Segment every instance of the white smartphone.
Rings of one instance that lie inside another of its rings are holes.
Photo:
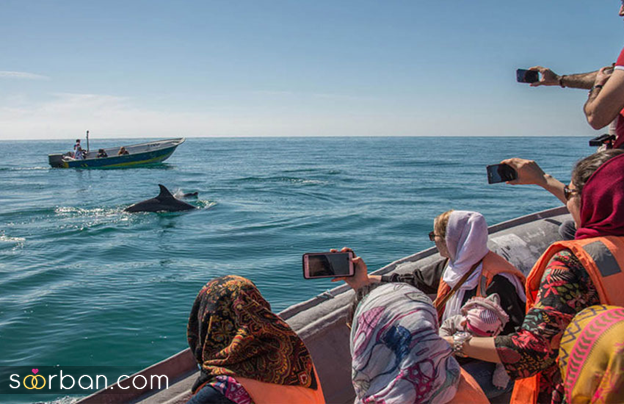
[[[355,272],[352,260],[355,255],[351,252],[339,252],[335,253],[327,252],[322,253],[307,253],[303,254],[303,278],[308,279],[342,277],[352,277]]]

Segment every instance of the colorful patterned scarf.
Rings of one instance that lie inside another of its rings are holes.
[[[384,284],[371,291],[360,303],[355,312],[351,333],[352,378],[358,402],[367,403],[446,403],[455,396],[460,378],[460,366],[453,356],[449,344],[438,335],[438,326],[437,313],[428,297],[422,292],[408,284]]]
[[[559,361],[565,392],[565,398],[568,403],[624,403],[624,308],[615,306],[597,305],[585,309],[578,313],[566,329],[560,342],[559,355]]]
[[[187,329],[188,344],[202,370],[201,375],[193,388],[193,392],[202,384],[213,379],[218,375],[237,376],[280,385],[299,386],[316,389],[317,383],[314,374],[312,359],[303,342],[287,323],[272,312],[269,304],[250,280],[236,276],[225,276],[212,281],[203,287],[196,298],[192,308]]]

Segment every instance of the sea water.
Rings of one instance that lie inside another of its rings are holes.
[[[515,156],[535,160],[549,173],[567,183],[573,163],[594,151],[583,137],[560,138],[477,137],[353,138],[190,138],[164,164],[143,168],[109,169],[53,169],[47,165],[47,154],[71,150],[74,141],[0,141],[0,366],[127,366],[137,371],[186,348],[187,317],[196,294],[209,279],[231,273],[252,279],[276,312],[337,286],[328,280],[303,280],[301,254],[348,246],[365,259],[370,271],[431,246],[427,236],[436,215],[451,208],[483,212],[489,225],[560,205],[557,199],[537,186],[487,185],[485,166]],[[157,196],[159,183],[176,192],[199,192],[198,199],[189,199],[199,210],[173,213],[124,213],[123,209],[134,203]],[[142,142],[134,140],[93,140],[91,150]],[[14,401],[25,401],[25,397],[13,396]]]

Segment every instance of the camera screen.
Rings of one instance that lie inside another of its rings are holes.
[[[517,177],[516,171],[511,167],[506,164],[499,164],[497,165],[493,165],[487,166],[488,181],[490,184],[503,182],[515,180]]]
[[[539,81],[539,73],[536,71],[532,71],[524,69],[518,69],[516,73],[517,78],[516,76],[518,82],[525,83],[533,83]]]
[[[309,277],[338,276],[349,275],[350,266],[348,253],[338,253],[336,254],[312,254],[308,255]]]

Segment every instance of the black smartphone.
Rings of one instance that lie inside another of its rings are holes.
[[[485,168],[487,169],[488,183],[491,184],[503,182],[510,181],[517,179],[517,173],[514,168],[506,164],[498,164],[494,165],[489,165]]]
[[[517,69],[516,74],[517,82],[526,83],[533,83],[539,81],[539,72],[537,71],[528,70],[524,69]]]
[[[355,257],[352,252],[337,252],[335,253],[325,252],[323,253],[305,253],[302,258],[303,262],[303,278],[308,279],[340,277],[350,277],[354,275],[354,266],[351,260]]]

